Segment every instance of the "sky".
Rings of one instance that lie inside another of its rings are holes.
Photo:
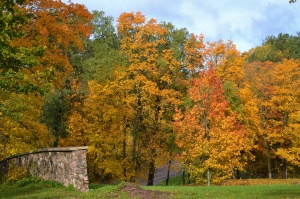
[[[232,40],[233,42],[241,52],[250,50],[252,48],[261,45],[264,39],[268,36],[276,36],[280,33],[287,33],[291,35],[296,35],[300,30],[300,0],[291,5],[288,0],[200,0],[71,0],[74,3],[84,4],[89,11],[95,10],[104,11],[106,16],[112,16],[116,21],[122,12],[141,12],[148,19],[154,18],[159,22],[170,22],[178,29],[185,28],[190,32],[198,35],[203,34],[206,41],[214,42],[222,39],[223,41]]]

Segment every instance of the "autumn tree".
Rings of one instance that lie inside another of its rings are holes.
[[[56,138],[55,145],[57,145],[59,137],[64,135],[64,121],[66,117],[67,107],[65,103],[68,92],[69,85],[72,80],[73,67],[70,60],[77,51],[83,51],[83,39],[88,37],[91,32],[91,28],[90,21],[92,16],[83,5],[71,3],[66,4],[61,1],[27,1],[22,8],[24,13],[28,13],[32,15],[32,20],[28,21],[24,26],[24,33],[26,37],[19,38],[13,41],[14,46],[24,46],[29,48],[41,45],[45,46],[44,56],[36,59],[40,62],[36,66],[24,69],[24,73],[35,85],[49,85],[48,88],[52,95],[47,95],[46,101],[44,107],[43,120],[53,132]],[[49,89],[53,86],[53,89]]]
[[[259,126],[257,126],[257,133],[256,148],[253,152],[257,155],[256,157],[256,161],[259,162],[258,160],[265,162],[264,165],[267,165],[267,176],[272,179],[272,160],[275,157],[274,150],[276,150],[276,141],[272,137],[278,135],[278,129],[274,122],[273,118],[277,118],[278,116],[274,110],[274,106],[271,100],[274,94],[274,89],[272,81],[271,71],[273,71],[275,67],[275,64],[270,62],[260,63],[262,62],[254,62],[245,66],[246,75],[245,79],[247,83],[247,85],[251,85],[251,89],[254,95],[253,97],[256,101],[256,106],[255,110],[259,111],[257,113],[259,117]],[[248,119],[252,120],[251,118]],[[256,121],[255,123],[257,125]]]
[[[41,114],[41,110],[42,100],[40,95],[34,93],[26,94],[10,93],[5,91],[1,91],[0,102],[1,100],[0,111],[0,153],[0,160],[16,154],[26,152],[31,150],[35,150],[47,147],[51,145],[53,141],[53,137],[44,124],[40,123],[39,118]]]
[[[52,82],[57,87],[62,86],[62,82],[69,76],[72,71],[72,67],[68,58],[71,48],[75,48],[82,49],[82,38],[89,36],[90,30],[89,22],[91,15],[82,5],[71,3],[67,5],[59,1],[1,1],[0,5],[4,12],[1,12],[1,21],[3,25],[1,28],[1,39],[2,45],[0,70],[1,74],[0,80],[1,92],[0,107],[1,123],[6,124],[1,126],[1,141],[3,138],[5,145],[6,155],[23,152],[34,149],[47,147],[53,145],[53,140],[47,128],[40,120],[43,96],[51,87]],[[13,149],[14,144],[17,148]]]
[[[45,53],[43,57],[38,59],[39,65],[30,69],[30,72],[33,72],[47,70],[52,70],[55,75],[56,79],[55,81],[58,86],[62,86],[65,78],[71,73],[73,69],[69,61],[68,57],[71,47],[75,47],[79,49],[83,50],[82,39],[88,37],[91,32],[90,19],[91,21],[92,16],[83,5],[71,3],[67,4],[60,1],[44,1],[32,0],[26,2],[22,8],[24,14],[31,14],[33,20],[30,20],[24,25],[23,30],[26,37],[18,38],[13,41],[12,45],[17,47],[21,46],[30,48],[42,45],[46,47]]]
[[[183,65],[182,69],[185,70],[188,75],[188,77],[195,77],[204,66],[204,57],[205,51],[204,36],[202,35],[198,36],[193,34],[192,33],[188,39],[187,39],[185,44],[184,47],[184,52]]]
[[[193,179],[198,183],[206,182],[208,186],[221,180],[229,177],[233,168],[243,169],[243,165],[240,161],[241,153],[244,149],[247,143],[243,126],[237,121],[235,113],[230,110],[229,105],[225,98],[221,80],[216,74],[216,70],[212,68],[200,72],[199,77],[192,80],[188,91],[188,95],[190,102],[185,112],[178,111],[175,117],[174,127],[178,135],[177,140],[178,145],[182,151],[182,157]]]
[[[291,59],[292,60],[285,60],[281,63],[276,65],[271,75],[272,77],[274,88],[274,94],[271,100],[273,104],[273,110],[277,113],[277,117],[272,119],[274,124],[278,129],[277,134],[270,134],[273,135],[270,139],[277,143],[276,155],[278,155],[281,160],[285,168],[283,170],[284,175],[281,176],[288,177],[288,164],[291,164],[292,166],[299,167],[300,163],[299,155],[299,132],[298,128],[299,124],[299,106],[300,108],[299,99],[299,93],[298,89],[299,83],[299,77],[300,73],[299,68],[299,61]]]
[[[132,134],[133,138],[132,155],[135,171],[135,179],[139,172],[139,168],[143,168],[145,164],[149,165],[148,185],[153,185],[154,176],[156,161],[162,158],[164,154],[166,143],[169,137],[169,133],[172,132],[170,124],[172,119],[172,109],[174,109],[174,105],[179,103],[181,94],[174,89],[176,84],[179,84],[182,76],[179,71],[180,65],[174,58],[170,49],[159,49],[165,42],[165,35],[168,31],[164,28],[153,19],[147,21],[142,14],[138,13],[125,13],[120,16],[118,20],[118,32],[121,38],[121,50],[127,56],[128,66],[123,74],[119,78],[127,82],[131,100],[129,103],[134,111],[134,116],[132,119]]]
[[[38,64],[38,59],[37,61],[36,56],[42,56],[43,54],[44,46],[41,44],[34,47],[17,46],[13,45],[13,40],[27,36],[24,33],[23,29],[25,25],[28,21],[32,20],[32,16],[30,14],[22,13],[21,7],[25,5],[25,1],[20,0],[15,2],[11,0],[5,0],[0,2],[0,8],[1,12],[0,17],[0,53],[0,88],[8,90],[12,92],[25,93],[36,91],[42,91],[39,87],[33,84],[22,74],[21,70],[25,68],[30,68]]]

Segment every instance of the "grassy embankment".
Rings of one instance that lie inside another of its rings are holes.
[[[118,198],[122,199],[131,198],[189,198],[212,198],[234,198],[251,199],[258,198],[281,199],[286,198],[293,199],[300,198],[300,179],[278,180],[243,180],[229,181],[225,182],[225,185],[208,187],[202,186],[173,186],[181,183],[179,179],[172,179],[169,186],[141,187],[145,190],[142,190],[136,187],[123,183],[119,185],[90,185],[90,192],[84,193],[76,191],[71,187],[65,187],[55,182],[46,181],[30,178],[32,179],[25,179],[15,182],[0,184],[0,198],[34,198],[38,199],[61,198],[104,198]],[[235,184],[242,184],[244,185],[226,186]],[[165,191],[169,194],[164,194]]]

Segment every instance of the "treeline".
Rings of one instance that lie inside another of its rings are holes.
[[[267,37],[262,45],[243,53],[239,52],[232,41],[204,42],[204,36],[190,33],[184,28],[179,29],[170,23],[159,23],[153,19],[147,20],[142,13],[122,13],[114,27],[113,18],[100,11],[89,12],[83,5],[49,0],[6,0],[1,2],[0,27],[0,159],[31,150],[53,146],[89,146],[88,161],[90,181],[105,183],[115,180],[124,180],[134,182],[147,173],[148,185],[153,185],[155,167],[175,159],[181,162],[184,173],[190,183],[203,184],[217,183],[226,178],[256,178],[261,177],[276,178],[299,177],[300,155],[300,61],[300,33],[295,36],[284,34]]]

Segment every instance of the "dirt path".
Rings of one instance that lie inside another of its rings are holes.
[[[167,179],[168,164],[166,163],[156,169],[155,174],[154,181],[154,185],[156,185],[163,181]],[[170,169],[170,178],[175,177],[182,174],[180,163],[176,161],[172,161]],[[139,179],[139,185],[143,186],[147,185],[147,179]]]

